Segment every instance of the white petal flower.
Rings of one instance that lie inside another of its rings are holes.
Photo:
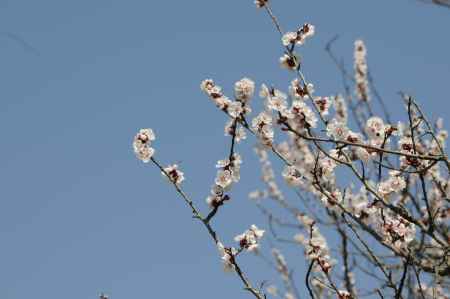
[[[364,101],[370,101],[369,90],[369,86],[367,78],[367,71],[368,69],[366,59],[366,49],[363,40],[356,40],[354,46],[355,46],[354,57],[355,80],[356,84],[356,94],[359,100]]]
[[[206,79],[202,81],[200,85],[201,90],[205,92],[205,93],[209,93],[215,86],[215,84],[213,80],[211,79]]]
[[[266,104],[269,109],[274,110],[279,112],[283,112],[287,110],[287,105],[286,98],[287,100],[287,95],[280,91],[275,89],[272,94],[270,94],[267,98],[267,102]]]
[[[329,109],[331,105],[331,99],[330,101],[329,97],[314,97],[314,103],[319,111],[320,111],[321,115],[325,116],[329,114]]]
[[[233,239],[237,242],[238,242],[241,248],[246,250],[250,252],[254,251],[258,251],[257,250],[259,246],[258,242],[263,236],[265,232],[265,231],[260,229],[255,225],[251,225],[250,229],[249,229],[242,234],[238,235]]]
[[[269,0],[255,0],[254,2],[257,7],[257,8],[261,8],[265,6]]]
[[[327,135],[332,137],[337,140],[346,140],[349,133],[349,130],[345,124],[340,122],[335,119],[332,119],[327,126]]]
[[[215,183],[224,189],[225,189],[231,185],[232,181],[232,176],[230,171],[228,170],[219,170],[216,178]]]
[[[241,102],[235,101],[233,102],[232,102],[228,105],[227,110],[228,113],[231,117],[236,118],[240,116],[243,111],[242,104]]]
[[[344,98],[340,95],[338,95],[334,97],[334,108],[336,112],[336,118],[339,122],[344,123],[345,123],[346,125],[348,116],[347,107]]]
[[[298,67],[299,63],[299,59],[297,56],[293,55],[283,54],[285,55],[281,56],[279,60],[282,67],[290,70],[294,70]]]
[[[170,181],[177,185],[180,185],[183,180],[184,182],[184,173],[179,170],[177,164],[172,164],[174,165],[169,165],[168,167],[164,168],[164,172],[162,172],[162,175],[166,176]]]
[[[236,99],[242,101],[242,102],[246,102],[252,98],[253,96],[255,88],[255,83],[251,80],[247,78],[243,78],[235,83],[235,93]]]
[[[271,145],[273,141],[274,136],[274,132],[271,125],[272,125],[272,116],[269,114],[263,111],[256,117],[252,120],[252,127],[255,132],[260,139],[261,143],[265,145]]]
[[[226,124],[224,128],[224,132],[225,136],[231,136],[233,135],[233,131],[235,133],[235,141],[238,142],[242,141],[242,140],[246,139],[247,135],[247,134],[244,128],[241,126],[238,127],[235,132],[233,130],[234,120],[235,119],[230,119]]]
[[[141,129],[135,136],[133,142],[133,147],[136,157],[146,163],[148,163],[155,152],[153,148],[151,148],[151,141],[155,140],[155,136],[152,130],[153,129]]]
[[[282,40],[283,45],[286,46],[293,44],[303,45],[305,41],[305,40],[313,36],[315,31],[315,27],[313,25],[306,23],[300,28],[295,32],[288,32],[283,35]]]
[[[286,166],[282,174],[283,177],[290,186],[297,187],[301,185],[302,183],[302,178],[303,178],[301,174],[297,169],[295,166]]]
[[[371,155],[365,148],[361,147],[357,146],[359,147],[356,147],[355,153],[359,160],[360,159],[362,161],[367,163],[371,159]]]
[[[287,46],[296,42],[297,37],[297,33],[295,32],[286,32],[282,37],[282,44],[285,46]]]
[[[366,132],[371,139],[382,139],[384,138],[384,134],[385,126],[383,120],[379,117],[374,116],[374,117],[369,118],[366,123]]]
[[[300,125],[303,127],[309,126],[315,128],[317,125],[317,118],[313,110],[303,101],[299,100],[296,100],[292,102],[291,112],[295,118],[294,120]]]
[[[148,163],[153,155],[154,155],[154,149],[149,147],[143,147],[135,149],[135,153],[138,159],[145,163]]]
[[[223,265],[225,273],[226,272],[230,272],[234,270],[235,268],[234,264],[232,262],[232,258],[231,254],[235,254],[235,252],[234,248],[229,249],[224,247],[222,243],[218,241],[217,246]]]

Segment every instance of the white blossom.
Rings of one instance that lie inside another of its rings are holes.
[[[230,171],[228,170],[222,170],[218,171],[215,183],[224,189],[225,189],[231,185],[232,181],[232,176]]]
[[[235,95],[236,99],[240,101],[245,102],[249,101],[253,96],[255,88],[255,83],[251,80],[247,78],[243,78],[235,83]]]
[[[264,83],[261,87],[260,94],[261,97],[266,98],[266,106],[269,110],[273,110],[284,113],[287,109],[287,104],[286,100],[288,96],[279,90],[275,89],[269,89]]]
[[[220,254],[224,269],[225,272],[229,272],[234,271],[235,267],[232,261],[233,257],[236,253],[236,250],[233,248],[225,248],[223,244],[221,242],[217,242],[217,245],[219,253]]]
[[[315,31],[315,27],[313,25],[306,23],[295,32],[288,32],[284,34],[282,38],[282,42],[284,46],[287,46],[295,44],[299,45],[303,45],[306,40],[307,39],[313,36]]]
[[[164,168],[164,172],[162,172],[162,175],[167,177],[170,181],[177,185],[180,185],[183,180],[184,182],[184,173],[179,170],[177,164],[172,164],[174,165],[169,165],[168,167]]]
[[[355,74],[356,90],[356,94],[359,100],[368,102],[370,100],[369,91],[369,85],[367,79],[367,73],[368,69],[366,59],[366,55],[367,51],[363,41],[361,40],[355,40],[354,64]]]
[[[265,112],[261,112],[259,115],[252,120],[252,127],[255,132],[260,139],[261,143],[268,146],[272,144],[274,136],[274,132],[272,126],[272,119],[271,115]]]
[[[317,122],[318,120],[314,112],[304,101],[296,100],[295,99],[292,104],[290,111],[294,117],[293,121],[298,125],[301,127],[310,127],[314,128],[317,127]]]
[[[295,44],[296,42],[297,37],[297,33],[295,32],[286,32],[282,37],[282,44],[285,46],[287,46],[291,44]]]
[[[211,79],[206,79],[201,82],[200,86],[201,90],[205,92],[208,96],[215,104],[218,107],[223,110],[226,110],[229,105],[231,104],[231,100],[223,94],[222,89],[221,87],[216,85],[214,81]]]
[[[298,219],[301,224],[304,225],[307,232],[307,236],[300,234],[295,235],[294,240],[299,243],[303,245],[305,249],[305,254],[308,259],[317,261],[316,265],[313,269],[314,272],[324,272],[328,273],[329,271],[336,262],[330,257],[330,251],[328,246],[326,240],[320,232],[314,221],[308,216],[303,214],[298,216]]]
[[[298,169],[294,166],[286,166],[282,174],[283,177],[288,184],[289,185],[294,187],[299,186],[301,185],[302,181],[302,176]]]
[[[329,97],[314,97],[313,99],[314,103],[322,116],[325,116],[329,114],[329,109],[332,103]]]
[[[233,128],[234,124],[234,119],[230,119],[226,124],[224,128],[225,137],[226,136],[232,136],[234,132],[235,137],[235,141],[238,143],[243,140],[246,139],[247,135],[246,131],[245,130],[242,126],[238,126],[235,130],[235,133]]]
[[[227,110],[228,113],[231,117],[236,118],[240,116],[243,111],[242,104],[242,103],[237,101],[233,101],[228,105]]]
[[[336,140],[342,141],[347,139],[349,133],[349,129],[347,127],[345,123],[340,122],[335,119],[333,119],[328,123],[327,128],[327,135],[334,138]]]
[[[339,290],[338,297],[338,299],[352,299],[352,297],[350,293],[348,291],[344,290]]]
[[[225,195],[224,197],[224,189],[220,186],[216,184],[211,188],[210,195],[206,198],[206,202],[211,209],[215,208],[221,205],[224,201],[228,199]]]
[[[383,120],[379,117],[376,116],[369,118],[366,123],[366,127],[365,129],[368,136],[372,139],[383,139],[384,137],[385,126]]]
[[[307,98],[313,94],[314,92],[314,86],[312,83],[308,83],[304,86],[301,84],[299,79],[295,79],[291,81],[289,88],[290,95],[295,99],[298,100],[303,100]]]
[[[155,136],[152,130],[153,129],[141,129],[135,136],[133,142],[133,147],[136,157],[145,163],[148,163],[153,155],[155,151],[154,150],[151,146],[151,141],[155,140]]]
[[[347,122],[348,116],[347,107],[344,98],[340,95],[338,95],[334,97],[334,108],[336,112],[335,118],[340,122],[346,124]]]
[[[251,225],[250,229],[246,230],[243,234],[238,235],[233,239],[237,242],[238,242],[241,248],[251,252],[257,251],[257,250],[259,246],[259,241],[263,236],[265,231],[260,229],[255,225]]]
[[[142,148],[135,149],[135,153],[138,159],[145,163],[148,163],[153,155],[154,155],[154,149],[149,147],[140,147]]]
[[[357,148],[356,146],[355,153],[357,158],[364,162],[369,162],[371,158],[371,154],[366,150],[366,148],[358,146]]]
[[[378,222],[377,229],[382,236],[385,243],[392,245],[396,248],[400,250],[406,249],[411,241],[415,239],[416,231],[415,226],[402,217],[398,215],[393,215],[392,213],[385,211],[382,216],[376,218],[374,219]]]
[[[270,0],[255,0],[254,2],[257,7],[257,8],[261,8],[265,6],[268,2]]]
[[[295,70],[299,65],[299,57],[293,54],[287,54],[285,53],[284,55],[280,57],[279,62],[280,60],[280,65],[284,68],[288,69],[289,70]]]
[[[406,183],[403,177],[398,174],[396,173],[398,172],[390,172],[390,176],[387,180],[380,183],[378,189],[378,191],[383,197],[387,198],[390,194],[395,193],[397,193],[401,191],[406,187]]]

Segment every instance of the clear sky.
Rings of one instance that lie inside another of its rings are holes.
[[[202,209],[207,209],[204,200],[214,179],[216,161],[226,156],[229,140],[223,136],[224,117],[198,89],[202,79],[213,77],[230,95],[235,81],[247,75],[259,84],[266,82],[286,90],[291,75],[277,66],[282,50],[278,36],[266,15],[255,8],[252,0],[122,1],[0,0],[0,298],[5,299],[67,299],[96,298],[102,290],[114,299],[145,298],[249,298],[234,275],[223,274],[217,252],[203,228],[191,218],[188,210],[155,168],[135,160],[131,145],[133,136],[140,127],[152,127],[157,135],[157,158],[165,164],[179,162],[186,176],[185,187]],[[336,34],[340,35],[334,50],[352,67],[353,40],[363,37],[368,48],[368,61],[379,90],[394,113],[402,113],[397,91],[404,90],[413,93],[433,118],[450,114],[449,94],[450,74],[450,11],[411,0],[353,0],[327,1],[273,0],[273,6],[284,27],[292,30],[306,21],[316,25],[316,35],[302,50],[305,74],[315,85],[318,94],[326,95],[342,91],[340,76],[324,50],[325,43]],[[247,198],[247,193],[259,186],[259,166],[251,149],[255,141],[251,138],[237,147],[243,157],[242,180],[232,193],[233,199],[214,222],[226,243],[253,223],[265,228],[265,221]],[[274,277],[268,268],[252,256],[243,258],[244,267],[255,282]],[[301,283],[304,279],[303,252],[299,248],[288,255]]]

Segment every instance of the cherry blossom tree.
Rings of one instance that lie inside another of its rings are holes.
[[[304,294],[312,298],[449,298],[450,256],[449,220],[450,216],[450,161],[445,151],[448,134],[443,125],[443,120],[430,121],[412,95],[401,92],[399,96],[405,107],[404,117],[391,115],[375,87],[367,64],[367,50],[363,40],[354,41],[354,63],[351,71],[337,59],[332,49],[334,39],[326,45],[326,50],[342,76],[344,93],[324,96],[316,94],[313,82],[307,81],[298,49],[308,45],[308,40],[314,37],[315,26],[307,23],[292,31],[284,31],[267,0],[255,0],[256,7],[270,18],[280,35],[280,46],[283,51],[279,60],[280,66],[290,72],[293,78],[285,92],[266,83],[257,88],[253,80],[244,77],[234,84],[234,95],[227,95],[213,79],[205,79],[199,87],[219,111],[229,117],[224,130],[230,141],[229,153],[217,162],[217,176],[211,179],[212,187],[206,199],[210,211],[200,211],[197,200],[192,199],[183,189],[184,174],[176,164],[164,166],[158,156],[158,148],[153,144],[157,139],[152,129],[141,129],[134,138],[133,149],[138,159],[145,163],[152,163],[170,183],[186,204],[193,216],[206,230],[218,251],[218,258],[226,271],[235,274],[249,294],[258,299],[271,298],[301,299]],[[267,219],[265,230],[251,223],[236,236],[234,244],[224,244],[213,221],[230,199],[229,190],[240,181],[241,157],[237,151],[237,145],[245,144],[251,137],[256,143],[255,152],[261,164],[262,187],[250,193],[249,197]],[[287,261],[279,249],[272,247],[270,264],[281,279],[283,286],[257,284],[242,269],[239,262],[248,254],[262,255],[260,243],[269,233],[276,242],[302,247],[308,267],[300,280],[298,272],[295,278]],[[302,203],[300,208],[286,197],[276,180],[277,175],[282,177],[288,186],[293,189]],[[264,102],[264,111],[251,111],[256,92]],[[289,217],[281,216],[266,206],[269,200],[287,212]],[[332,232],[339,238],[339,246],[331,249],[327,237]],[[272,166],[272,158],[284,163],[284,168],[279,174]],[[280,231],[295,231],[291,240],[279,236]],[[338,176],[342,173],[351,176],[346,182],[339,181]],[[373,283],[368,287],[363,287],[359,281],[369,279]],[[381,113],[376,115],[375,105]]]

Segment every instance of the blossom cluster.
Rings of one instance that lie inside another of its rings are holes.
[[[272,125],[273,119],[272,121],[272,116],[268,113],[264,111],[257,116],[252,120],[252,129],[254,130],[256,134],[259,138],[261,143],[267,146],[271,146],[273,142],[274,136],[274,131]]]
[[[377,212],[372,214],[373,222],[377,223],[376,228],[383,237],[383,241],[387,244],[391,245],[395,248],[399,250],[407,250],[409,243],[415,239],[416,235],[416,229],[414,225],[402,217],[397,214],[394,214],[384,209],[380,208]]]
[[[306,40],[314,35],[315,31],[315,27],[311,24],[305,23],[302,27],[298,28],[295,32],[288,32],[284,34],[282,38],[282,42],[284,46],[295,45],[303,45]]]
[[[151,141],[155,140],[155,136],[152,130],[153,129],[141,129],[135,136],[133,142],[133,146],[134,152],[138,159],[139,159],[145,163],[148,163],[153,155],[155,151],[151,146]]]
[[[391,194],[393,194],[401,192],[402,190],[406,188],[406,183],[404,179],[398,171],[390,171],[390,175],[388,179],[387,180],[380,183],[378,189],[379,194],[383,197],[383,198],[388,199]]]
[[[240,179],[240,166],[242,162],[240,155],[235,152],[230,159],[219,160],[216,165],[217,168],[219,168],[215,179],[215,183],[211,189],[210,195],[206,199],[207,204],[212,208],[215,208],[223,204],[224,201],[230,198],[223,193],[230,189],[232,184],[238,182]]]
[[[265,6],[268,2],[270,0],[255,0],[254,2],[257,7],[257,8],[261,8]]]
[[[262,112],[254,121],[253,127],[256,131],[260,128],[257,126],[263,123],[272,125],[272,115],[268,113],[274,112],[278,113],[283,121],[289,123],[293,128],[298,129],[313,128],[317,126],[317,118],[312,108],[306,104],[305,99],[314,91],[312,83],[302,87],[296,78],[292,81],[290,89],[290,94],[293,99],[290,108],[287,104],[287,95],[280,91],[273,88],[269,89],[264,83],[261,87],[260,96],[266,99],[265,103],[266,111]],[[273,141],[273,131],[270,126],[269,134],[269,138]],[[326,105],[327,110],[329,107],[328,103]]]
[[[217,242],[217,246],[223,265],[224,271],[227,272],[233,271],[235,268],[234,261],[234,257],[237,253],[237,250],[234,248],[226,248],[221,242]]]
[[[172,164],[174,165],[170,165],[165,168],[164,167],[164,172],[162,172],[162,175],[166,176],[171,182],[179,186],[184,179],[184,173],[179,170],[177,164]]]
[[[314,269],[315,272],[320,272],[329,273],[332,267],[336,262],[336,261],[332,259],[330,255],[330,251],[326,240],[319,230],[313,219],[308,216],[303,214],[298,216],[299,221],[308,231],[308,235],[306,236],[303,234],[298,234],[294,236],[295,241],[303,245],[305,249],[305,253],[308,260],[317,262],[317,265]]]
[[[314,90],[314,86],[312,83],[308,83],[305,85],[301,84],[300,80],[299,79],[295,79],[293,80],[292,80],[289,86],[289,91],[292,98],[296,100],[304,100],[306,99],[313,94]]]
[[[354,64],[355,74],[356,90],[356,94],[359,100],[367,102],[370,101],[368,81],[367,76],[368,69],[366,60],[366,56],[367,52],[364,42],[361,40],[356,40],[354,46],[355,47],[354,54],[354,58],[355,62]]]
[[[246,250],[250,252],[256,252],[258,249],[259,245],[259,241],[263,236],[265,231],[260,229],[255,225],[251,225],[251,227],[243,233],[235,237],[234,240],[239,243],[240,248]]]
[[[282,67],[289,70],[295,70],[299,68],[300,64],[300,60],[299,56],[294,53],[292,53],[286,52],[288,53],[284,53],[279,59],[279,60],[281,67]]]

